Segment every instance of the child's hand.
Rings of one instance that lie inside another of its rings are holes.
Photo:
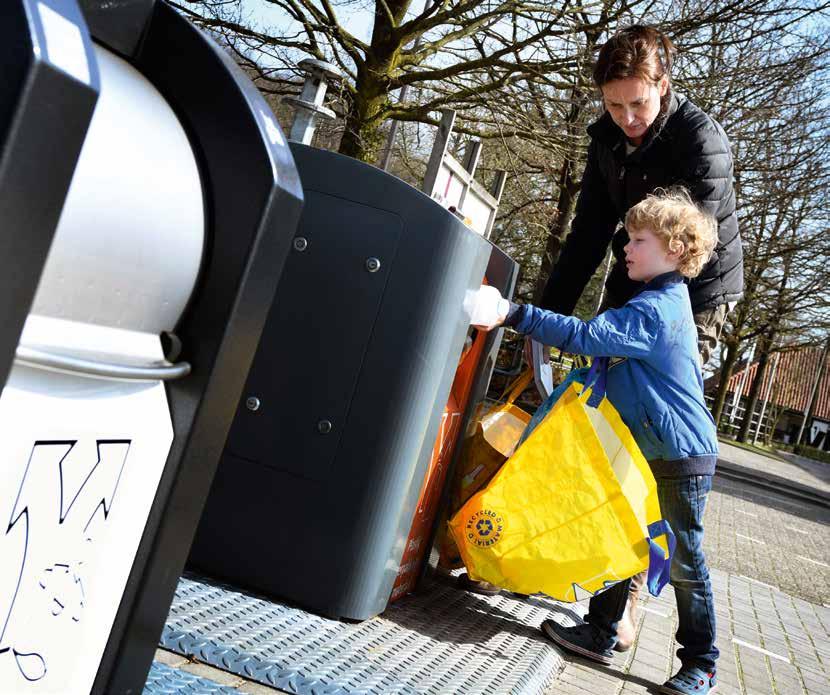
[[[496,323],[488,324],[484,325],[480,324],[471,324],[474,329],[481,331],[488,332],[503,324],[504,317],[500,317]]]
[[[467,293],[464,304],[465,311],[470,315],[470,323],[474,328],[487,332],[501,325],[506,318],[510,305],[508,301],[504,299],[496,288],[486,285],[482,285],[479,290]]]

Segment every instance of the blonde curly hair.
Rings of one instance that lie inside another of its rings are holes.
[[[714,218],[696,205],[686,189],[678,186],[667,189],[657,189],[645,199],[630,209],[625,218],[625,228],[630,231],[641,231],[647,229],[663,240],[668,251],[674,251],[682,244],[683,251],[678,262],[678,272],[689,278],[696,277],[710,258],[717,242],[717,224]]]

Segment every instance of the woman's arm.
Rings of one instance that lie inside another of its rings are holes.
[[[729,141],[723,129],[713,120],[708,118],[687,134],[685,145],[679,153],[679,161],[680,183],[689,190],[691,197],[719,222],[734,211],[733,161]]]
[[[575,215],[566,242],[546,284],[540,303],[542,307],[567,314],[572,313],[586,285],[604,258],[618,221],[617,213],[609,196],[607,185],[599,166],[596,143],[592,141],[589,147],[588,158],[580,186]]]
[[[739,299],[743,291],[743,252],[737,217],[733,175],[733,161],[728,138],[718,123],[699,110],[685,130],[677,134],[676,182],[688,187],[691,197],[718,221],[718,242],[711,257],[698,276],[689,282],[690,296],[694,310],[720,303]]]
[[[527,334],[543,344],[557,347],[571,353],[587,355],[644,358],[652,352],[658,338],[660,323],[655,310],[645,302],[631,302],[622,308],[609,310],[586,322],[571,316],[566,316],[530,305],[523,305],[510,312],[505,324],[518,332]]]

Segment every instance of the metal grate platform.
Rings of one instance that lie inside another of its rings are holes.
[[[237,690],[168,666],[154,661],[152,665],[143,691],[143,695],[176,695],[180,693],[195,695],[240,695]]]
[[[570,607],[536,596],[523,600],[506,596],[483,597],[440,584],[421,594],[405,598],[374,619],[353,625],[325,618],[197,577],[185,576],[180,581],[160,642],[162,647],[222,669],[298,695],[338,695],[348,693],[413,695],[439,693],[534,695],[542,693],[564,666],[560,655],[537,628],[553,612],[577,615]]]

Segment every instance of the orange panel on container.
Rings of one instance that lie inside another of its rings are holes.
[[[448,402],[444,410],[438,435],[432,453],[431,461],[422,486],[416,511],[390,599],[393,602],[413,590],[418,578],[437,512],[452,455],[459,437],[463,417],[470,395],[477,367],[483,354],[487,334],[478,330],[471,346],[462,356],[454,378]]]

